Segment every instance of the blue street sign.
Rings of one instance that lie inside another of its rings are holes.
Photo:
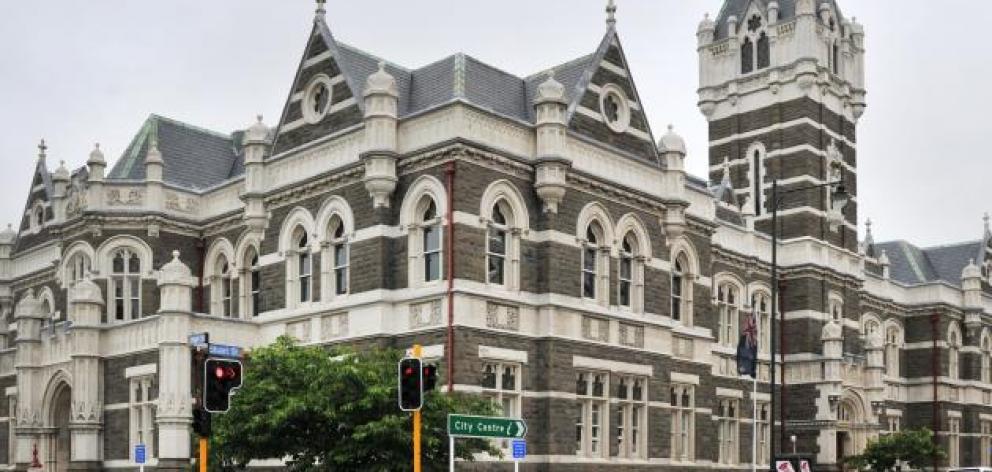
[[[514,440],[512,443],[512,447],[513,459],[518,460],[524,459],[526,455],[526,440]]]
[[[142,464],[146,463],[146,446],[143,444],[137,444],[134,449],[135,463]]]
[[[193,348],[197,347],[206,346],[209,342],[209,334],[204,332],[205,333],[193,333],[188,336],[188,342]]]
[[[209,344],[208,351],[210,356],[230,358],[236,359],[241,357],[242,349],[237,346],[218,344]]]

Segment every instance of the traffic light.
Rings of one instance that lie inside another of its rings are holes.
[[[420,410],[423,404],[423,386],[424,372],[421,360],[416,358],[403,358],[399,364],[399,389],[398,389],[400,409],[404,411],[416,411]]]
[[[229,399],[233,390],[242,387],[242,365],[239,360],[210,358],[204,363],[204,380],[203,384],[204,408],[209,413],[225,413],[229,408]]]
[[[432,391],[436,388],[437,380],[437,376],[438,368],[436,364],[427,364],[423,366],[423,392]]]

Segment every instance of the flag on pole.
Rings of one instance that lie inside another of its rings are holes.
[[[744,325],[737,348],[737,366],[739,375],[746,375],[756,379],[757,363],[757,327],[754,313],[753,312],[746,315]]]

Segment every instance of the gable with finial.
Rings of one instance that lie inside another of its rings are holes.
[[[363,104],[361,98],[361,84],[355,73],[348,66],[347,60],[325,22],[323,2],[318,0],[317,15],[302,59],[299,65],[277,129],[272,154],[279,154],[298,147],[333,133],[361,124],[363,116]]]
[[[47,222],[51,220],[54,216],[52,207],[53,189],[52,174],[49,173],[47,166],[47,144],[43,138],[38,145],[38,154],[36,164],[19,228],[21,233],[36,233],[41,231]]]
[[[639,95],[616,29],[615,5],[611,0],[607,8],[607,32],[574,91],[569,91],[569,129],[576,135],[608,145],[653,165],[660,165],[657,148]]]

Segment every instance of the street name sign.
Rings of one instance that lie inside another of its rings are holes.
[[[514,440],[512,443],[512,447],[513,459],[518,460],[523,460],[526,456],[526,440]]]
[[[237,359],[241,357],[242,349],[237,346],[218,344],[208,344],[208,352],[210,356]]]
[[[449,414],[448,419],[448,435],[454,437],[465,437],[507,439],[521,439],[525,437],[527,430],[525,420],[496,417],[487,417]]]
[[[195,348],[205,346],[209,343],[209,334],[205,332],[201,333],[193,333],[188,336],[188,341],[189,345]]]
[[[139,464],[144,464],[146,461],[146,446],[143,444],[136,444],[134,451],[135,462]]]

